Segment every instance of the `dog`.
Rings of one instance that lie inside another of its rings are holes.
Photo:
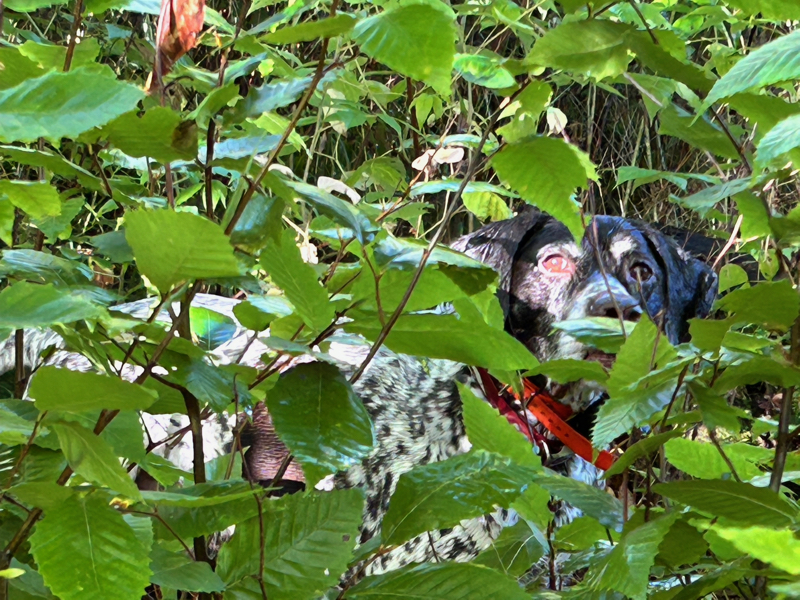
[[[498,294],[508,332],[525,345],[540,362],[557,359],[597,360],[607,365],[614,359],[576,341],[552,325],[565,320],[602,316],[636,322],[645,312],[674,344],[686,340],[689,318],[707,316],[717,293],[717,276],[706,264],[682,251],[669,237],[641,222],[606,216],[594,216],[580,245],[565,226],[547,214],[532,208],[509,220],[492,223],[458,240],[452,247],[492,267],[499,276]],[[361,464],[335,475],[329,484],[339,488],[360,487],[366,496],[360,542],[366,542],[378,534],[399,477],[416,466],[444,460],[469,450],[456,382],[463,382],[481,395],[484,391],[481,381],[465,365],[445,360],[415,358],[381,348],[354,387],[373,420],[377,444]],[[377,574],[413,563],[432,560],[468,561],[493,543],[504,526],[514,522],[513,511],[501,510],[447,529],[422,535],[371,562],[363,574]],[[63,349],[63,341],[53,332],[25,332],[25,368],[32,369],[40,365],[45,347],[56,347],[44,363],[81,370],[93,368],[83,356]],[[267,350],[254,334],[239,327],[230,340],[210,353],[213,361],[263,367],[260,356]],[[288,453],[274,434],[268,416],[260,412],[261,436],[254,441],[267,454],[255,479],[269,480]],[[356,370],[369,352],[368,342],[331,342],[329,351],[346,377]],[[594,387],[578,383],[561,392],[559,400],[576,412],[585,411],[603,399]],[[230,449],[231,422],[212,421],[206,434],[206,461]],[[601,473],[595,466],[574,455],[560,468],[570,476],[602,488]],[[232,317],[236,300],[200,294],[193,303]],[[158,417],[152,422],[167,435],[186,426],[184,416]],[[14,368],[13,337],[0,345],[0,374]],[[118,307],[134,317],[145,318],[156,302],[145,300]],[[182,442],[172,449],[179,466],[189,471],[190,443]],[[284,477],[302,486],[302,473],[297,469]],[[137,369],[129,366],[123,377],[134,379]],[[562,523],[578,514],[574,511],[561,516]],[[170,320],[166,312],[158,318]]]

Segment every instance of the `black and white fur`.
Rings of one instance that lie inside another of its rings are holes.
[[[717,276],[703,263],[682,252],[672,241],[648,225],[619,218],[595,217],[580,247],[562,224],[540,211],[530,210],[510,220],[493,223],[459,240],[453,247],[489,265],[500,274],[499,296],[506,320],[506,329],[526,345],[540,361],[561,358],[587,359],[591,351],[568,336],[551,328],[556,321],[594,316],[621,316],[635,320],[643,311],[663,327],[670,342],[677,343],[686,335],[688,318],[707,315],[716,294]],[[477,381],[466,366],[447,360],[422,360],[381,349],[354,387],[372,417],[378,443],[362,464],[334,476],[335,487],[361,487],[367,494],[360,542],[365,542],[377,534],[400,475],[419,465],[443,460],[469,450],[461,414],[461,405],[455,382],[460,381],[479,389]],[[457,527],[420,536],[371,563],[366,574],[374,574],[431,559],[467,561],[489,546],[515,515],[499,509],[492,514],[462,522]],[[219,364],[235,362],[258,368],[266,348],[253,333],[242,329],[227,343],[210,353],[208,359]],[[365,358],[370,344],[355,336],[336,333],[328,350],[346,376],[353,372]],[[63,348],[63,342],[54,332],[26,331],[25,361],[27,369],[38,367],[46,347]],[[231,423],[212,418],[205,424],[206,460],[225,452],[230,445]],[[148,415],[146,422],[154,440],[186,425],[184,415]],[[567,475],[602,487],[599,470],[574,455],[563,468]],[[76,353],[61,350],[50,355],[45,363],[83,371],[93,368],[87,359]],[[595,389],[579,384],[572,387],[563,401],[579,412],[599,397]],[[199,294],[193,303],[235,318],[232,311],[237,300]],[[541,268],[542,261],[553,255],[566,257],[575,267],[573,275],[553,277]],[[190,471],[191,448],[184,440],[167,455],[182,468]],[[0,374],[14,368],[13,337],[0,345]],[[118,307],[132,316],[145,319],[155,302],[146,300]],[[137,369],[131,366],[122,375],[134,380]],[[560,520],[568,520],[575,512],[562,514]]]

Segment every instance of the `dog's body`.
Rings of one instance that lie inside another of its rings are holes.
[[[525,344],[540,361],[563,358],[606,360],[562,333],[552,333],[553,322],[595,316],[612,316],[635,320],[645,311],[674,344],[686,335],[687,318],[706,315],[716,294],[716,277],[708,267],[678,250],[672,242],[649,226],[617,218],[596,217],[579,247],[563,224],[538,211],[529,211],[513,219],[492,224],[458,241],[454,247],[492,266],[500,276],[499,294],[508,332]],[[399,477],[416,466],[443,460],[467,451],[470,446],[465,433],[456,381],[464,382],[480,394],[480,383],[466,366],[446,360],[422,360],[393,353],[383,347],[354,386],[372,418],[378,444],[361,465],[335,476],[336,487],[363,487],[366,497],[361,543],[377,534]],[[502,509],[493,514],[463,522],[452,529],[423,535],[372,562],[367,573],[375,573],[430,559],[467,561],[489,545],[514,515]],[[261,368],[260,358],[267,348],[244,329],[212,353],[212,359],[223,364],[236,361]],[[332,341],[329,352],[345,375],[349,375],[362,363],[370,347],[366,341],[349,336]],[[53,333],[26,332],[26,367],[38,366],[43,348],[60,342]],[[578,412],[599,399],[600,393],[589,385],[573,384],[562,399]],[[599,486],[600,471],[574,455],[563,468],[567,474]],[[83,371],[92,367],[85,358],[70,352],[56,352],[46,362]],[[235,300],[200,295],[195,302],[232,317]],[[205,459],[222,452],[228,425],[216,422],[207,434],[213,441]],[[0,345],[0,374],[14,367],[13,338]],[[125,312],[143,318],[154,303],[143,301],[125,306]],[[183,426],[182,417],[165,424],[164,418],[154,421],[168,430]],[[137,372],[131,368],[123,375],[132,380]]]

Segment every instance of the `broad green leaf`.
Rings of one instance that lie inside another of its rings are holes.
[[[497,539],[492,542],[491,546],[482,552],[474,559],[473,563],[489,567],[508,575],[515,577],[519,577],[541,558],[545,550],[528,524],[523,520],[512,526],[504,528]]]
[[[6,243],[9,247],[14,245],[13,233],[15,218],[15,206],[6,198],[0,198],[0,240]]]
[[[4,289],[0,294],[0,328],[16,329],[31,327],[46,327],[60,323],[64,324],[84,319],[98,318],[104,312],[101,307],[90,302],[83,296],[78,296],[70,293],[68,288],[56,288],[52,284],[40,285],[24,282],[20,282]]]
[[[722,396],[718,395],[704,385],[697,381],[694,381],[689,384],[689,388],[699,408],[703,421],[709,428],[713,429],[721,427],[737,435],[741,429],[741,424],[739,420],[740,413],[738,409],[733,408]]]
[[[686,564],[693,564],[706,555],[709,545],[699,531],[681,518],[674,522],[658,549],[658,554],[656,560],[658,564],[666,564],[672,568],[676,568]]]
[[[0,91],[0,119],[3,123],[0,139],[5,142],[32,142],[42,137],[57,143],[63,137],[75,137],[91,128],[103,125],[114,118],[135,108],[144,95],[138,87],[116,80],[110,70],[97,71],[86,68],[80,68],[64,73],[52,71],[38,78],[26,80],[15,87]]]
[[[582,516],[569,523],[559,528],[555,532],[554,546],[560,550],[565,550],[571,552],[576,552],[589,549],[599,541],[608,539],[608,535],[607,528],[591,517]]]
[[[797,133],[800,128],[800,115],[794,115],[776,124],[776,126],[769,130],[759,142],[757,148],[756,160],[758,164],[765,166],[790,151],[800,146],[800,134]]]
[[[755,355],[743,356],[743,360],[727,368],[714,384],[713,390],[718,393],[725,393],[734,388],[765,381],[784,387],[800,385],[800,369],[785,361],[779,356],[770,357]]]
[[[800,54],[796,51],[800,45],[800,32],[796,31],[789,34],[781,36],[753,51],[743,58],[719,80],[713,86],[705,101],[706,106],[740,92],[757,89],[781,82],[794,79],[800,76]]]
[[[46,70],[55,69],[59,71],[63,71],[67,50],[67,44],[55,44],[44,41],[37,41],[30,39],[19,46],[20,53],[29,58]],[[81,43],[75,45],[71,65],[73,69],[93,65],[100,50],[100,46],[96,38],[88,37],[81,38]]]
[[[645,600],[647,596],[650,570],[654,563],[659,546],[678,515],[676,511],[644,524],[626,533],[603,562],[588,577],[588,585],[594,589],[617,591],[634,600]]]
[[[443,191],[457,192],[463,181],[459,179],[447,179],[445,180],[434,180],[418,183],[412,186],[410,197],[414,198],[419,196],[439,193]],[[476,181],[478,182],[468,182],[464,189],[464,193],[480,193],[489,192],[500,196],[511,197],[517,197],[513,193],[502,187],[484,182]]]
[[[743,179],[735,179],[719,184],[707,187],[685,198],[679,198],[671,197],[671,200],[704,216],[718,203],[741,192],[748,190],[754,185],[750,178]]]
[[[598,521],[603,525],[617,531],[621,531],[623,526],[623,514],[622,505],[620,501],[596,487],[567,477],[558,476],[536,475],[533,480],[535,484],[547,490],[553,495],[571,504]]]
[[[526,63],[548,68],[564,70],[598,80],[619,75],[625,72],[631,59],[627,49],[626,36],[631,30],[630,26],[610,21],[590,19],[579,21],[566,22],[550,30],[534,44],[531,54],[525,59]]]
[[[312,331],[319,332],[331,325],[334,320],[334,307],[329,303],[327,291],[317,282],[317,275],[313,268],[304,262],[294,239],[296,234],[288,228],[283,234],[280,245],[270,241],[261,255],[260,261],[273,283],[281,289],[295,308],[295,312]]]
[[[473,563],[443,562],[424,564],[364,579],[346,593],[347,600],[396,600],[401,597],[417,600],[484,600],[489,597],[507,600],[529,600],[530,595],[519,586],[516,579],[500,573],[493,569]]]
[[[152,549],[150,567],[152,571],[149,582],[168,588],[196,592],[222,592],[225,587],[219,576],[213,571],[208,563],[196,561],[188,557],[184,551],[175,552],[167,550],[158,543]]]
[[[200,359],[195,359],[178,369],[173,375],[172,380],[184,386],[204,404],[208,404],[215,412],[220,413],[230,406],[238,394],[240,402],[247,403],[250,398],[246,385],[236,381],[235,374],[224,368],[215,367]]]
[[[583,238],[583,227],[580,217],[580,205],[571,198],[577,188],[587,188],[587,179],[597,180],[594,168],[587,156],[578,149],[559,139],[543,137],[536,137],[509,144],[492,158],[491,163],[501,180],[517,192],[523,199],[551,215],[565,224],[570,230],[575,238],[579,240]]]
[[[358,22],[351,36],[360,46],[363,53],[404,75],[431,85],[439,94],[450,96],[451,71],[455,54],[456,32],[453,21],[453,15],[448,7],[430,2],[421,2],[414,4],[408,4],[393,8]]]
[[[671,440],[665,444],[665,453],[667,460],[676,467],[691,476],[703,479],[717,479],[731,476],[731,471],[727,464],[713,444],[678,438]],[[761,474],[761,472],[755,465],[744,458],[728,451],[727,445],[721,445],[723,450],[731,461],[740,478],[748,480]]]
[[[296,101],[310,85],[313,77],[308,76],[279,81],[263,85],[250,91],[242,105],[243,116],[254,117],[289,105]]]
[[[464,424],[472,449],[489,451],[508,458],[515,464],[541,471],[541,461],[535,453],[533,445],[503,416],[487,402],[479,398],[466,386],[459,383],[458,387],[462,402]]]
[[[684,60],[680,60],[671,54],[661,45],[654,44],[649,34],[655,35],[656,39],[667,39],[671,36],[675,38],[675,34],[670,31],[649,30],[649,32],[641,31],[630,32],[627,37],[628,46],[636,56],[638,61],[658,75],[669,78],[684,84],[693,90],[701,92],[706,92],[711,89],[713,81],[709,79],[705,71],[697,65]]]
[[[401,316],[386,339],[386,346],[396,352],[413,355],[447,359],[492,369],[509,370],[533,368],[539,363],[526,347],[502,330],[491,327],[482,321],[460,319],[452,315],[414,314]],[[370,340],[375,340],[381,331],[380,323],[375,319],[368,322],[354,322],[345,325],[345,330],[363,335]]]
[[[189,317],[193,335],[198,337],[198,346],[206,351],[211,351],[233,339],[234,335],[240,331],[236,322],[230,317],[219,312],[200,306],[192,305]]]
[[[264,521],[270,525],[265,528],[264,581],[270,600],[312,600],[319,597],[329,588],[335,585],[351,560],[362,518],[363,497],[358,490],[336,490],[323,494],[315,493],[290,495],[264,504]],[[218,572],[224,581],[228,584],[257,575],[260,543],[258,519],[253,519],[238,526],[234,537],[222,547],[219,558]]]
[[[623,455],[619,457],[605,474],[606,478],[623,472],[625,468],[629,467],[638,459],[648,456],[657,450],[661,446],[671,439],[683,434],[683,429],[675,429],[663,433],[652,435],[637,442],[628,448]]]
[[[741,551],[757,559],[771,564],[777,568],[794,575],[800,575],[800,541],[790,529],[777,530],[764,527],[750,527],[743,528],[727,528],[723,527],[715,528],[715,532],[724,539],[732,543]]]
[[[798,515],[798,509],[783,497],[765,488],[758,488],[749,484],[732,481],[712,480],[696,480],[692,481],[678,481],[654,486],[654,491],[670,499],[690,506],[702,512],[724,518],[730,522],[750,526],[759,525],[777,527],[783,527],[794,523]]]
[[[0,404],[0,443],[9,446],[21,445],[27,443],[33,430],[33,423],[9,410],[4,406]]]
[[[160,291],[167,292],[175,285],[184,281],[205,278],[234,277],[239,275],[239,266],[233,254],[233,249],[220,227],[208,220],[190,213],[167,210],[139,210],[127,213],[125,219],[127,240],[133,250],[138,268]],[[198,240],[202,240],[202,245],[198,245]]]
[[[29,394],[35,401],[37,407],[40,411],[55,410],[80,413],[98,409],[121,410],[146,410],[157,398],[157,394],[153,391],[112,376],[80,372],[48,366],[38,369],[32,379]]]
[[[503,60],[493,57],[484,55],[456,54],[453,68],[467,81],[491,89],[498,89],[509,88],[515,85],[515,79],[507,69],[502,66]]]
[[[279,135],[269,135],[265,133],[261,133],[253,136],[246,136],[238,138],[230,138],[216,144],[214,148],[214,164],[233,165],[236,163],[229,161],[224,161],[224,159],[240,159],[245,158],[249,159],[260,154],[265,154],[275,149],[280,139]]]
[[[50,283],[68,285],[88,285],[94,276],[91,268],[79,261],[64,259],[42,251],[30,250],[4,250],[0,262],[0,277],[13,277],[39,283]]]
[[[266,35],[262,39],[265,43],[277,45],[312,41],[318,39],[334,37],[346,33],[352,29],[356,22],[352,15],[340,13],[334,17],[301,23],[296,25],[284,27]]]
[[[57,434],[61,448],[71,468],[79,475],[88,480],[121,493],[128,497],[136,499],[140,498],[141,494],[128,473],[123,469],[110,445],[92,432],[76,423],[70,422],[60,422],[47,425]]]
[[[350,228],[361,243],[365,243],[371,238],[370,234],[376,231],[376,227],[370,223],[369,219],[349,202],[339,198],[314,186],[305,183],[287,180],[284,184],[299,194],[316,208],[320,213],[329,217],[339,224]]]
[[[236,317],[245,328],[255,331],[264,331],[274,319],[289,316],[294,312],[294,308],[288,300],[283,296],[249,296],[247,300],[236,305],[233,310]]]
[[[96,600],[100,598],[114,598],[120,600],[139,600],[144,594],[150,575],[148,548],[140,541],[119,513],[108,505],[106,496],[96,493],[85,496],[73,496],[47,511],[30,539],[32,553],[47,586],[62,600]]]
[[[61,211],[61,203],[56,189],[48,183],[44,182],[10,181],[0,181],[0,197],[5,196],[12,204],[32,217],[36,219],[48,216],[58,216]]]
[[[43,75],[46,71],[40,67],[33,61],[21,53],[18,47],[4,47],[0,49],[0,63],[4,64],[4,69],[0,73],[0,91],[18,85],[23,81]],[[10,3],[6,2],[6,6],[12,10]]]
[[[388,510],[382,521],[382,541],[389,544],[398,544],[426,531],[457,525],[462,520],[480,516],[492,511],[495,506],[508,507],[530,481],[533,470],[512,464],[508,460],[480,450],[466,454],[458,455],[443,461],[418,466],[400,476]]]
[[[659,134],[672,136],[684,141],[695,147],[726,158],[734,159],[738,158],[738,153],[734,145],[724,132],[711,122],[705,121],[702,117],[698,118],[671,104],[659,113]]]
[[[251,498],[255,491],[240,481],[229,481],[210,482],[178,488],[168,491],[142,491],[142,496],[145,502],[156,505],[160,508],[169,506],[174,507],[195,508],[222,505],[243,498]]]
[[[132,112],[121,116],[109,123],[103,130],[110,143],[131,157],[148,157],[164,164],[177,160],[194,160],[197,156],[197,128],[192,122],[182,123],[180,115],[167,107],[154,107],[146,112],[140,117]]]
[[[254,253],[261,250],[269,239],[278,241],[283,230],[282,217],[285,204],[282,198],[268,197],[256,194],[247,205],[231,233],[231,243]]]
[[[716,307],[734,315],[736,321],[759,324],[769,329],[780,331],[787,331],[797,317],[800,310],[800,296],[788,280],[773,282],[764,282],[749,288],[744,288],[730,292],[716,303]]]
[[[630,335],[636,324],[625,320],[625,334],[623,334],[619,319],[613,319],[605,317],[593,317],[584,319],[571,319],[554,323],[553,327],[563,331],[578,341],[608,353],[617,353],[625,341],[625,335]]]
[[[677,376],[681,367],[662,370],[677,354],[664,336],[646,316],[638,324],[618,353],[608,380],[609,399],[600,407],[593,431],[593,442],[596,447],[604,447],[617,437],[648,418],[666,406],[675,390]]]
[[[596,381],[603,383],[608,379],[608,375],[602,365],[595,361],[591,361],[572,359],[559,359],[555,360],[551,360],[541,364],[530,371],[528,375],[534,375],[543,374],[555,381],[562,384],[580,380]]]
[[[368,413],[350,385],[334,366],[323,363],[311,363],[300,365],[281,377],[267,396],[267,404],[277,432],[294,456],[303,464],[316,467],[327,474],[358,464],[374,445],[374,434]]]
[[[760,18],[780,21],[793,20],[800,20],[800,4],[795,0],[726,0],[726,4],[734,7],[738,9],[748,16],[760,16]]]
[[[121,263],[132,262],[134,258],[133,253],[126,239],[124,230],[120,230],[109,232],[92,237],[90,243],[104,255],[114,262]]]
[[[491,221],[497,221],[511,218],[513,215],[507,203],[499,195],[492,192],[463,192],[462,199],[465,207],[479,219],[483,220],[488,218]]]

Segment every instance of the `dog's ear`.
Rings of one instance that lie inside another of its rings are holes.
[[[718,277],[711,267],[678,247],[674,240],[658,231],[648,228],[648,238],[662,261],[666,280],[667,312],[664,318],[664,329],[669,339],[674,342],[686,342],[688,331],[688,320],[697,317],[701,318],[708,315],[716,298],[718,290]]]
[[[489,224],[474,232],[462,237],[453,244],[453,249],[463,252],[469,256],[493,268],[499,275],[499,291],[498,295],[504,314],[508,314],[514,263],[520,252],[535,235],[553,218],[533,207],[528,207],[514,218]]]

